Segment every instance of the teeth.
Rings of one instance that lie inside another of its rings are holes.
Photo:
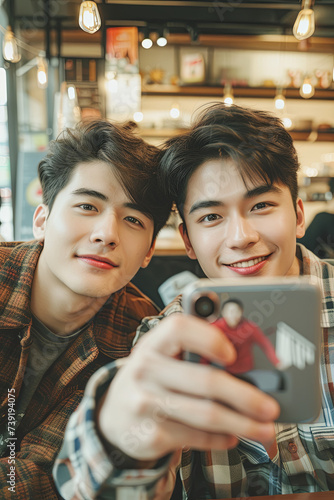
[[[264,260],[265,260],[266,257],[261,257],[259,258],[258,258],[250,260],[237,263],[233,264],[230,264],[230,267],[243,268],[251,267],[252,266]]]

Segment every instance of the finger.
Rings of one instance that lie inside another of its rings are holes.
[[[185,426],[204,432],[234,435],[239,435],[249,439],[258,441],[262,440],[267,441],[273,438],[275,431],[273,422],[262,422],[235,411],[228,407],[220,404],[215,401],[204,399],[197,399],[174,393],[169,393],[165,395],[160,394],[159,398],[151,399],[151,407],[149,412],[151,420],[157,425],[164,427],[168,421],[174,421]]]
[[[201,319],[181,314],[175,314],[163,320],[158,326],[154,328],[141,339],[136,346],[134,352],[145,350],[149,347],[155,351],[167,356],[176,357],[185,351],[195,352],[212,361],[220,363],[232,363],[236,358],[236,352],[234,346],[218,328]]]
[[[146,352],[141,359],[140,366],[134,366],[135,372],[134,377],[138,382],[144,378],[150,386],[163,388],[169,392],[177,392],[184,395],[214,400],[260,421],[271,421],[276,419],[281,411],[277,402],[271,397],[250,384],[237,378],[223,370],[211,366],[195,364],[166,357]]]
[[[235,447],[238,443],[238,439],[236,436],[220,433],[208,432],[189,427],[189,426],[170,420],[165,422],[164,426],[155,426],[153,420],[148,426],[148,420],[142,429],[134,428],[133,434],[125,433],[119,436],[117,446],[125,451],[130,456],[142,460],[152,460],[181,448],[188,448],[200,450],[207,450],[211,449],[218,450],[225,450]]]

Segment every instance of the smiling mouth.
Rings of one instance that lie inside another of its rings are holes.
[[[228,267],[241,268],[246,268],[251,267],[267,259],[268,257],[269,256],[265,256],[263,257],[259,257],[255,259],[247,260],[239,262],[233,264],[229,264],[227,265]]]

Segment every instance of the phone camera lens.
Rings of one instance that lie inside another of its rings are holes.
[[[201,296],[201,297],[197,299],[194,306],[196,314],[201,317],[207,318],[213,314],[215,310],[215,305],[212,299],[206,296]]]

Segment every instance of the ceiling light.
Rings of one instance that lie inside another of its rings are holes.
[[[46,88],[48,83],[47,70],[47,65],[46,60],[42,57],[38,57],[37,62],[37,77],[38,87],[41,88]]]
[[[229,107],[233,105],[234,103],[234,97],[233,93],[232,88],[230,85],[226,85],[224,90],[223,101],[225,105]]]
[[[299,13],[294,24],[293,29],[293,34],[297,40],[303,40],[308,38],[312,36],[315,30],[314,12],[312,8],[310,8],[312,5],[312,0],[304,0],[302,9]]]
[[[162,36],[158,36],[160,37],[157,40],[157,45],[161,47],[163,47],[167,45],[167,41],[166,37]]]
[[[301,97],[306,98],[310,98],[314,95],[315,91],[314,87],[311,81],[311,78],[307,77],[306,77],[303,82],[300,88],[300,93]]]
[[[144,49],[150,49],[152,47],[153,43],[151,39],[149,38],[145,38],[143,39],[141,44]]]
[[[292,122],[291,118],[290,118],[286,116],[282,120],[284,127],[289,130],[290,129],[292,128]]]
[[[283,94],[279,93],[275,95],[275,108],[278,110],[283,110],[285,106],[285,98]]]
[[[87,1],[83,0],[80,6],[79,17],[79,25],[82,30],[88,33],[92,34],[96,32],[100,29],[101,25],[101,20],[97,5],[94,1]]]
[[[171,108],[169,113],[170,113],[171,118],[176,119],[178,119],[180,116],[180,112],[179,105],[177,104],[173,104]]]
[[[159,31],[159,35],[157,40],[157,44],[159,47],[163,47],[167,45],[167,39],[165,35],[165,30],[160,29],[162,30]]]
[[[144,37],[141,43],[142,47],[145,49],[149,49],[152,47],[153,43],[153,42],[150,38],[149,33],[149,29],[147,28],[145,28],[144,33]]]
[[[11,26],[8,26],[4,36],[3,47],[3,57],[6,61],[14,63],[20,62],[21,56],[17,42],[13,32],[11,28]]]

